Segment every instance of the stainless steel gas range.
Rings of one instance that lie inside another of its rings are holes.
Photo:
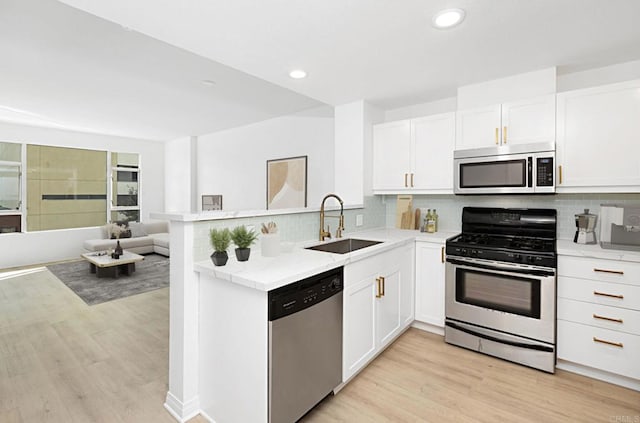
[[[551,209],[516,209],[464,207],[462,217],[462,233],[446,242],[447,261],[446,266],[445,341],[449,343],[522,364],[551,373],[555,373],[556,349],[556,211]]]

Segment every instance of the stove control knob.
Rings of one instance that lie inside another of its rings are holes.
[[[535,257],[533,256],[527,256],[527,262],[532,263],[535,261]]]
[[[466,254],[467,252],[467,250],[466,249],[462,249],[461,252],[462,254]]]

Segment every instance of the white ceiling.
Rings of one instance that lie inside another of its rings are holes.
[[[5,81],[6,69],[0,69],[0,107],[8,106],[57,118],[56,111],[75,108],[77,122],[99,126],[101,116],[106,127],[150,132],[147,138],[164,138],[214,131],[317,105],[315,101],[294,95],[291,90],[332,106],[364,99],[386,110],[452,96],[458,86],[554,66],[564,73],[640,59],[640,0],[327,0],[312,2],[296,0],[109,0],[61,0],[67,4],[134,30],[129,31],[48,0],[0,0],[0,54],[4,61],[11,52],[10,82]],[[429,25],[433,14],[444,7],[460,7],[466,10],[466,21],[449,31],[436,30]],[[305,80],[294,80],[288,77],[289,70],[303,67],[309,74]],[[214,94],[202,90],[200,79],[215,79]],[[144,37],[141,33],[212,60],[207,60]],[[26,23],[3,17],[6,11],[22,13]],[[271,83],[266,84],[211,61],[218,62]],[[4,98],[8,84],[9,101]],[[272,84],[289,89],[280,91]]]

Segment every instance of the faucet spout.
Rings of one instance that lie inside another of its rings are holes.
[[[331,193],[325,196],[322,201],[320,211],[320,221],[319,240],[323,241],[327,238],[331,238],[331,234],[328,227],[326,231],[324,222],[326,217],[337,218],[339,219],[338,227],[336,231],[336,238],[342,238],[342,232],[344,229],[344,216],[343,212],[344,208],[342,199],[335,194]],[[335,198],[339,202],[340,206],[340,216],[325,216],[325,201],[330,198]]]

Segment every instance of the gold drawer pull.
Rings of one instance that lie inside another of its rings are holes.
[[[445,247],[443,247],[445,246],[441,247],[441,262],[444,263],[445,263]]]
[[[506,144],[507,142],[507,128],[505,125],[503,128],[503,143]]]
[[[382,294],[380,295],[384,296],[385,294],[385,277],[380,277],[380,278],[382,282]]]
[[[600,339],[596,337],[593,337],[593,341],[596,342],[605,344],[621,348],[623,348],[623,343],[619,342],[614,342]]]
[[[559,184],[562,184],[562,165],[560,165],[558,170],[559,170],[558,174],[559,178]]]
[[[594,272],[598,272],[609,273],[613,274],[624,275],[624,273],[623,271],[613,270],[609,270],[605,269],[593,268]]]
[[[611,298],[623,299],[624,297],[623,295],[619,294],[610,294],[597,291],[594,291],[593,294],[599,296],[603,296]]]
[[[593,318],[598,319],[610,321],[612,322],[623,323],[623,319],[617,318],[612,318],[604,316],[596,315],[598,314],[593,314]]]
[[[499,128],[495,128],[495,143],[496,145],[499,144]]]
[[[404,183],[405,187],[408,187],[408,173],[405,173],[404,178]]]
[[[414,173],[411,173],[410,180],[410,186],[413,187],[414,187]]]
[[[376,298],[381,298],[382,296],[381,279],[383,278],[379,277],[377,279],[376,277],[377,287]]]

